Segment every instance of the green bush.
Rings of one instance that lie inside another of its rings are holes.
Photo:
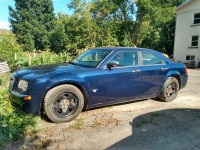
[[[71,56],[69,55],[67,56],[66,54],[62,53],[59,54],[46,52],[39,52],[41,53],[36,53],[35,57],[34,55],[33,57],[33,53],[31,53],[31,66],[44,64],[57,63],[69,61],[71,60]],[[13,66],[18,66],[23,67],[21,68],[28,67],[29,65],[29,60],[28,53],[26,52],[18,52],[17,54],[16,52],[17,58],[17,59],[14,64]],[[13,70],[12,67],[11,70]],[[11,64],[10,66],[12,66]]]
[[[4,82],[6,77],[8,82],[9,74],[8,76],[7,74],[0,78],[3,79],[3,85],[0,86],[0,147],[4,146],[6,144],[11,141],[16,140],[20,137],[21,137],[31,129],[31,131],[33,131],[36,125],[36,117],[35,117],[32,115],[28,115],[23,112],[20,108],[16,108],[11,105],[10,98],[7,85],[7,82]],[[11,100],[15,101],[17,100],[13,99]]]
[[[14,65],[15,61],[14,57],[16,52],[22,52],[22,50],[21,45],[18,44],[17,39],[13,33],[11,32],[8,34],[6,34],[4,33],[0,35],[0,62],[7,61],[10,67],[12,67]]]

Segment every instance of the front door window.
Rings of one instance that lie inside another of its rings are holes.
[[[138,59],[137,52],[119,52],[110,60],[113,61],[118,61],[119,63],[119,67],[124,66],[133,66],[138,65]]]

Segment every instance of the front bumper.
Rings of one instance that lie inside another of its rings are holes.
[[[24,100],[25,97],[28,97],[32,95],[24,95],[19,93],[15,91],[11,91],[10,94],[10,98],[11,104],[15,107],[21,108],[25,113],[30,114],[38,114],[40,113],[38,107],[35,107],[34,99],[32,99],[32,96],[30,100]]]

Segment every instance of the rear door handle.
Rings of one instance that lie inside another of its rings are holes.
[[[162,68],[163,71],[168,70],[168,68]]]
[[[139,70],[132,70],[132,72],[142,72]]]

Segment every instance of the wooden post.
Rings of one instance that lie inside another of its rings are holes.
[[[15,52],[15,62],[17,59],[17,54]]]
[[[31,66],[31,53],[28,53],[29,62],[29,66]]]
[[[44,55],[42,53],[42,59],[44,65]]]
[[[68,60],[68,54],[67,52],[66,61],[67,63]]]

